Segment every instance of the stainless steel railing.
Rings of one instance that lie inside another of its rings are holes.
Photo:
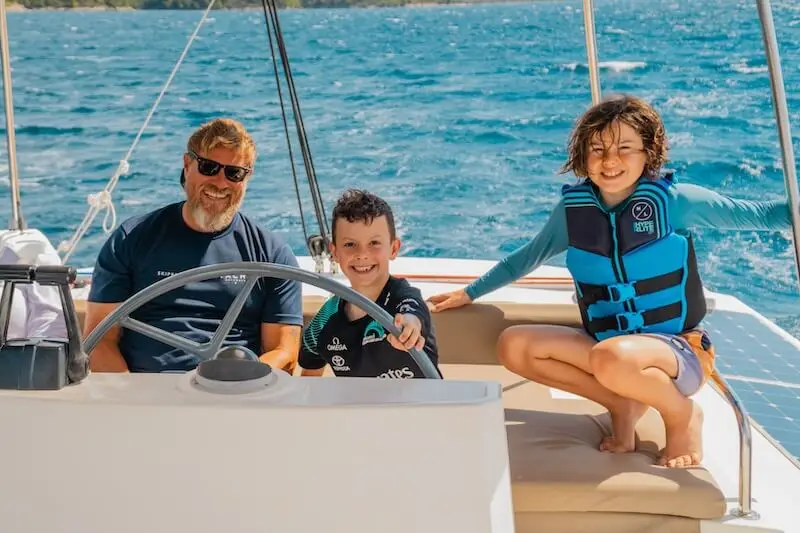
[[[746,409],[734,391],[716,370],[711,376],[714,383],[732,406],[736,417],[739,430],[739,492],[738,496],[739,507],[731,512],[735,516],[741,518],[756,519],[760,518],[758,513],[752,509],[752,439],[750,419]]]
[[[776,118],[781,149],[784,178],[788,200],[791,208],[791,218],[792,222],[796,272],[800,280],[800,208],[800,197],[798,190],[796,167],[793,151],[788,109],[775,29],[769,0],[756,0],[762,31],[771,84],[773,104]]]
[[[599,103],[601,98],[601,92],[597,54],[593,0],[584,0],[583,3],[584,22],[588,63],[592,101],[593,105]]]
[[[11,216],[9,229],[14,230],[26,229],[24,220],[22,216],[16,148],[14,122],[14,114],[12,92],[10,56],[5,2],[0,0],[0,59],[2,59],[2,67],[4,102],[6,124],[8,157],[11,206]]]

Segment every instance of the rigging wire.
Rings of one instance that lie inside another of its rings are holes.
[[[278,15],[276,0],[261,0],[265,16],[265,21],[270,38],[270,47],[273,59],[275,63],[275,51],[272,45],[272,34],[274,33],[276,43],[285,77],[295,122],[296,130],[310,191],[322,243],[312,243],[313,237],[307,237],[307,244],[313,256],[323,255],[327,254],[328,245],[331,243],[329,226],[312,158],[299,101],[283,36]],[[283,102],[281,97],[282,113],[287,134],[287,144],[291,145],[288,134],[288,128],[283,110]]]

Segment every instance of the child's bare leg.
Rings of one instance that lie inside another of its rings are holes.
[[[582,396],[598,403],[609,410],[612,420],[612,437],[607,438],[601,443],[600,450],[618,452],[632,451],[635,446],[635,425],[647,410],[647,406],[613,392],[599,383],[592,374],[590,364],[590,354],[597,342],[581,330],[562,326],[538,325],[508,327],[501,335],[498,344],[498,357],[501,363],[512,372],[536,382]]]
[[[655,408],[660,412],[665,423],[667,438],[667,447],[659,463],[671,467],[686,467],[699,464],[702,459],[702,442],[701,438],[703,417],[702,411],[698,405],[678,390],[673,380],[678,375],[678,362],[675,353],[668,343],[661,339],[644,335],[627,335],[603,341],[597,344],[590,353],[590,368],[600,384],[619,395],[633,399]]]

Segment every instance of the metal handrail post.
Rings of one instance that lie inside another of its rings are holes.
[[[796,272],[800,281],[800,196],[798,189],[796,167],[793,151],[788,109],[777,41],[771,7],[769,0],[757,0],[757,4],[762,31],[771,84],[773,104],[776,118],[781,149],[784,179],[791,212]]]
[[[593,106],[600,103],[601,93],[597,55],[596,35],[595,30],[593,0],[584,0],[583,5],[586,46],[589,70],[591,94]]]
[[[11,217],[9,229],[14,230],[26,229],[21,209],[21,202],[17,161],[14,122],[14,114],[12,92],[10,54],[5,1],[0,1],[0,57],[2,64],[3,87],[7,137],[7,141],[11,206]]]
[[[745,407],[733,390],[719,373],[715,370],[711,376],[713,381],[721,391],[734,410],[739,430],[739,495],[739,507],[731,513],[736,517],[756,520],[760,518],[759,514],[752,509],[752,437],[750,419]]]

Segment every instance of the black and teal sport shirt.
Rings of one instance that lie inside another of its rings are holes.
[[[392,378],[424,378],[423,373],[408,352],[395,349],[389,342],[385,328],[368,315],[351,322],[346,315],[344,309],[346,302],[334,295],[327,300],[305,329],[298,364],[305,369],[321,369],[328,363],[336,376]],[[438,365],[437,347],[430,314],[419,290],[413,287],[404,279],[390,277],[378,298],[376,303],[394,318],[397,313],[416,315],[422,324],[422,335],[426,338],[423,350],[434,364]]]

